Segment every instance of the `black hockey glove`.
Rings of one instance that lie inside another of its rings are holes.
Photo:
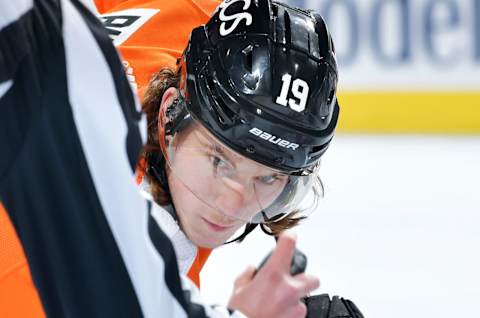
[[[295,249],[294,256],[293,254],[290,270],[290,274],[293,276],[304,272],[306,268],[307,264],[307,259],[304,253],[297,249]],[[272,253],[271,251],[262,261],[257,268],[258,272],[265,264],[269,258]]]
[[[365,318],[360,311],[353,302],[347,299],[342,298],[338,296],[333,296],[331,300],[328,294],[320,294],[322,295],[317,295],[306,297],[304,301],[307,307],[307,318]]]

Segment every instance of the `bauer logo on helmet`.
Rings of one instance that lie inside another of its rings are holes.
[[[299,146],[298,144],[282,139],[269,133],[265,132],[255,127],[249,130],[249,132],[254,135],[270,142],[284,148],[289,149],[296,150]]]

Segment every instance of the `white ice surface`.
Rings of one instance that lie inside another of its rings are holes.
[[[327,196],[321,201],[319,209],[297,231],[299,238],[298,247],[307,254],[309,263],[307,271],[320,277],[321,286],[317,293],[338,294],[354,300],[367,318],[421,318],[480,317],[480,137],[424,136],[360,136],[338,135],[324,158],[322,174]],[[202,294],[212,302],[226,303],[236,276],[248,264],[258,264],[273,245],[273,241],[257,231],[242,244],[233,244],[216,250],[202,272]]]

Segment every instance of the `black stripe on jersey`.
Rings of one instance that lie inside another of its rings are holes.
[[[135,170],[138,160],[138,155],[142,147],[142,142],[139,130],[138,123],[142,117],[142,113],[136,110],[134,97],[129,83],[124,75],[125,71],[120,63],[114,63],[115,59],[107,58],[106,60],[111,70],[113,76],[116,80],[115,83],[116,92],[128,125],[127,144],[127,148],[130,164],[133,172]],[[82,13],[84,18],[87,23],[90,30],[95,36],[97,43],[105,56],[119,56],[113,45],[108,33],[103,25],[97,18],[90,14],[85,14],[89,10],[82,5],[78,0],[73,0],[72,4]]]
[[[12,78],[20,62],[32,49],[28,40],[28,35],[27,33],[30,29],[32,18],[32,14],[33,10],[30,10],[25,13],[16,21],[6,26],[0,30],[0,83],[8,80]]]
[[[186,300],[190,300],[189,304],[188,313],[189,317],[202,318],[206,318],[207,316],[205,310],[203,306],[192,301],[191,300],[191,291],[185,289],[184,293]],[[216,306],[212,306],[213,309]]]
[[[168,239],[164,233],[159,228],[157,223],[150,213],[148,220],[148,231],[151,240],[156,249],[165,261],[165,270],[164,274],[166,283],[173,295],[185,310],[190,318],[207,318],[204,306],[196,303],[191,299],[191,292],[187,289],[182,292],[178,274],[178,266],[175,253],[173,247],[169,244],[168,249],[164,241]],[[233,312],[229,310],[230,316]]]
[[[50,5],[43,4],[32,8],[19,17],[19,19],[0,30],[0,82],[11,80],[15,77],[24,79],[24,81],[13,81],[10,88],[0,96],[0,119],[9,118],[0,125],[0,142],[2,146],[0,160],[0,179],[4,175],[19,151],[30,121],[31,114],[38,111],[42,106],[38,101],[42,94],[42,75],[53,65],[44,62],[49,60],[48,54],[44,53],[44,48],[52,41],[56,46],[61,39],[54,38],[55,32],[60,29],[58,14],[58,3],[51,1]],[[42,14],[54,17],[56,19],[45,19]],[[34,31],[38,32],[34,38],[32,35]]]
[[[27,55],[33,52],[40,53],[43,46],[50,41],[55,32],[60,32],[61,24],[61,16],[59,15],[60,5],[58,0],[51,0],[47,1],[35,1],[33,8],[22,15],[19,19],[0,30],[0,82],[12,77],[16,72],[19,65]],[[36,57],[39,61],[44,61],[48,60],[48,56],[43,55]],[[45,66],[46,63],[38,63],[37,66]],[[31,36],[35,31],[35,37]]]
[[[18,63],[14,72],[15,81],[12,87],[0,101],[0,127],[7,126],[7,136],[0,137],[1,150],[12,149],[16,152],[9,157],[8,168],[1,177],[1,197],[23,245],[30,267],[33,279],[39,293],[45,313],[50,317],[141,317],[142,313],[134,290],[116,243],[102,209],[77,132],[69,104],[64,47],[60,25],[61,17],[57,1],[37,1],[31,13],[30,22],[26,22],[27,15],[12,25],[13,29],[31,28],[36,30],[27,37],[30,47]],[[13,46],[9,44],[5,47],[9,49]]]

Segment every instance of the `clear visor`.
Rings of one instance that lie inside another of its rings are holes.
[[[232,150],[220,142],[201,125],[194,122],[172,136],[167,136],[165,142],[166,150],[164,155],[168,166],[169,178],[175,178],[183,184],[200,201],[228,218],[253,223],[262,223],[278,220],[301,207],[300,216],[310,213],[313,208],[306,205],[302,202],[312,190],[317,177],[317,170],[306,176],[294,176],[273,169],[245,157]]]

